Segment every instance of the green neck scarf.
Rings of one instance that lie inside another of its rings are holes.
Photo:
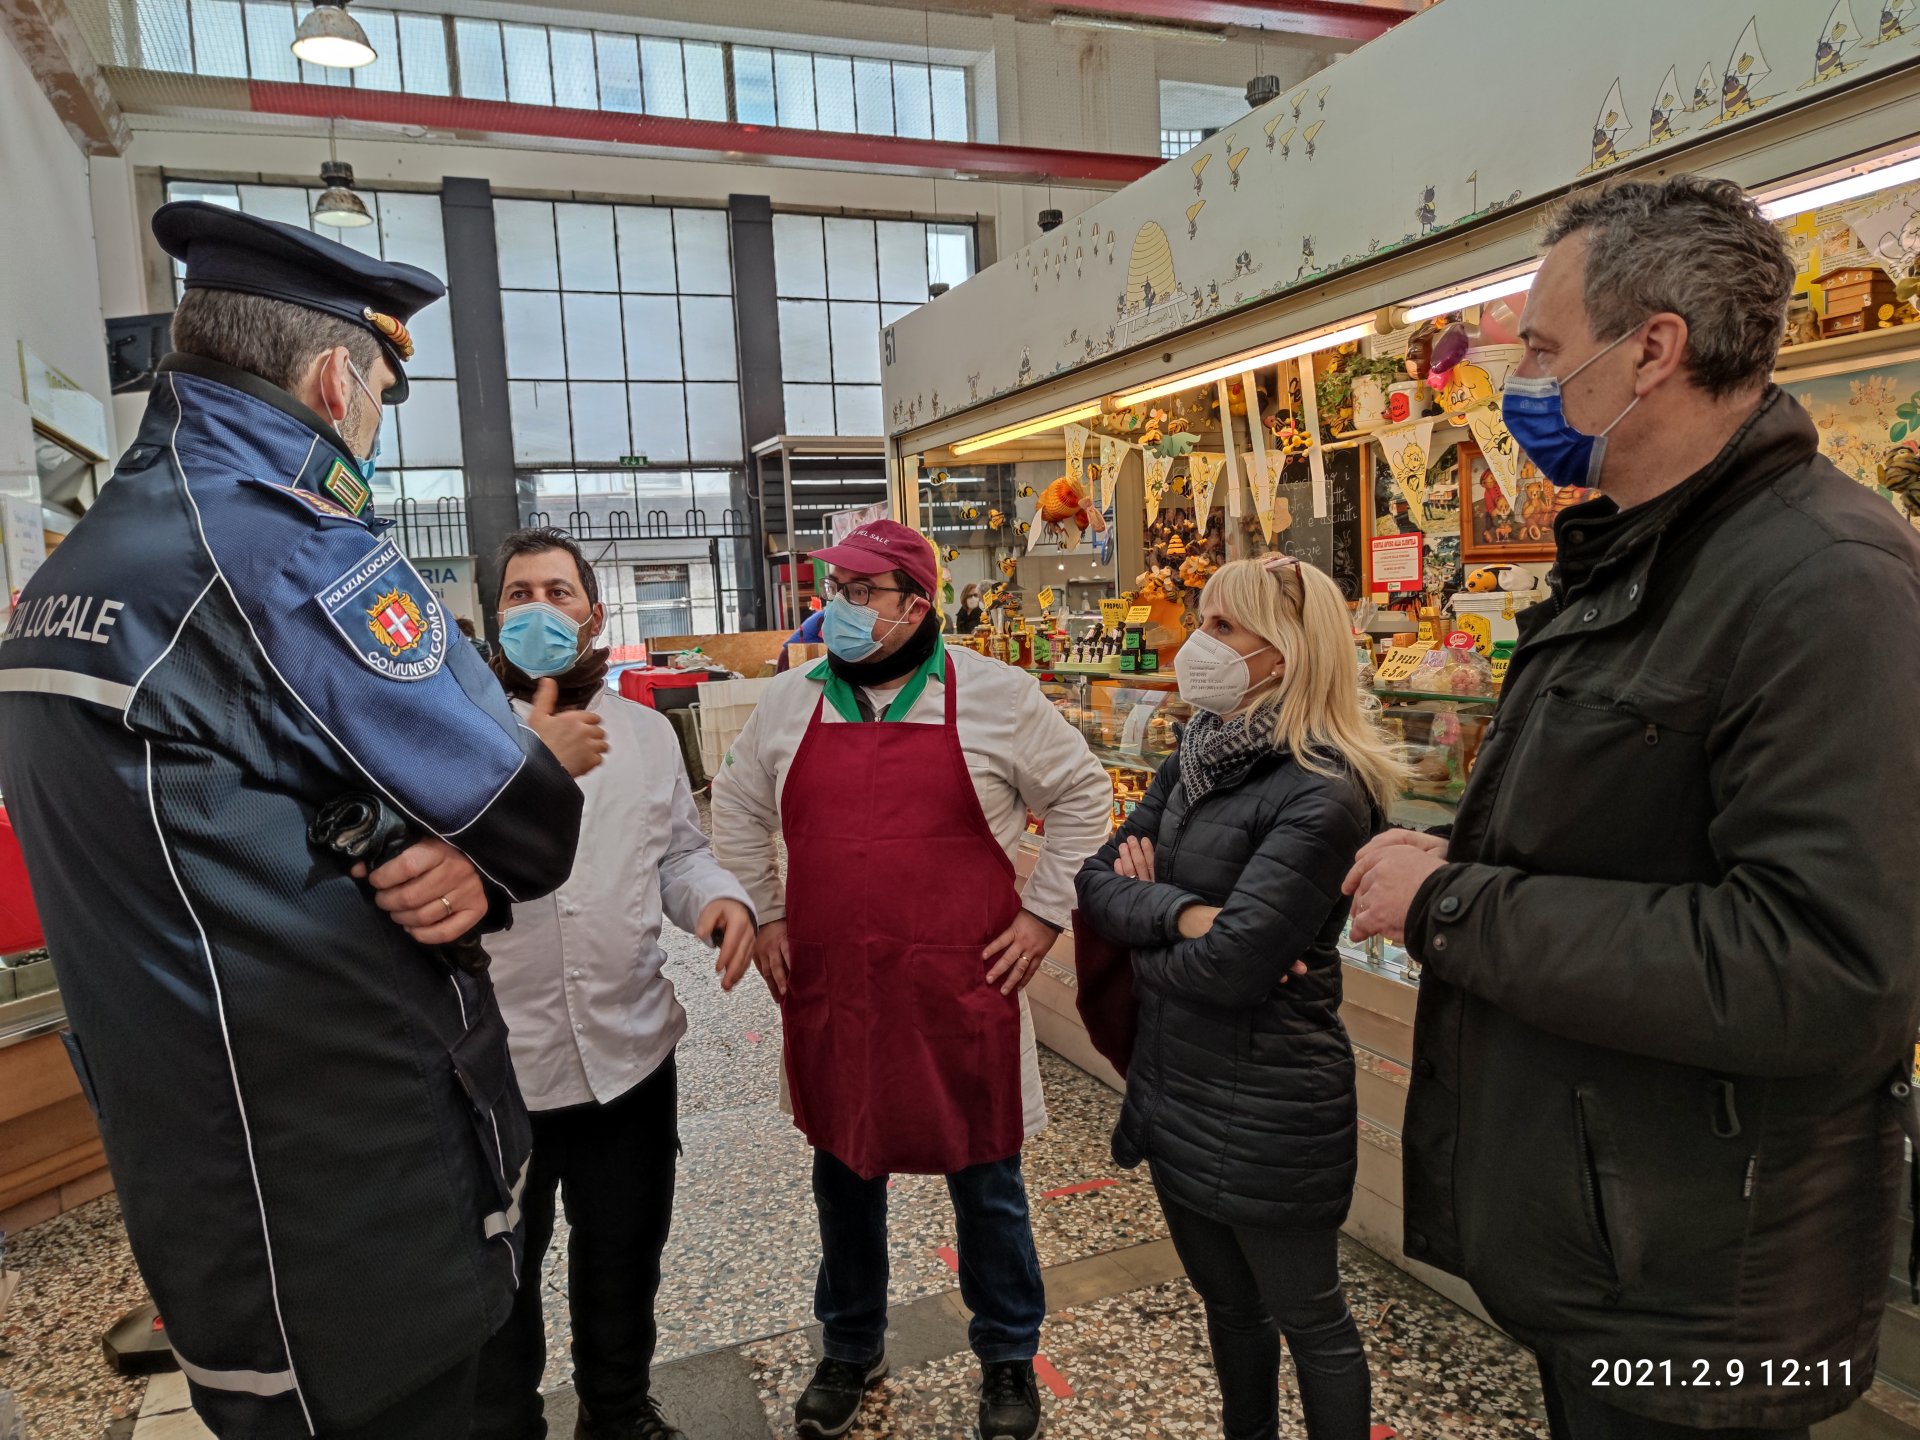
[[[945,644],[937,643],[925,662],[915,671],[878,718],[884,721],[904,720],[918,701],[931,679],[946,680]],[[825,701],[846,721],[859,724],[861,717],[853,686],[834,672],[824,659],[809,674],[809,679],[825,681]]]

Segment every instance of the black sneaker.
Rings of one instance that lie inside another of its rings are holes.
[[[686,1435],[666,1421],[657,1401],[648,1395],[640,1415],[628,1420],[613,1422],[596,1422],[589,1418],[583,1407],[578,1416],[574,1433],[575,1440],[686,1440]]]
[[[830,1440],[846,1433],[854,1424],[866,1392],[879,1383],[888,1372],[884,1352],[869,1364],[857,1364],[828,1358],[821,1361],[795,1409],[795,1428],[800,1435]]]
[[[978,1426],[979,1440],[1030,1440],[1039,1433],[1041,1420],[1037,1382],[1030,1360],[984,1363]]]

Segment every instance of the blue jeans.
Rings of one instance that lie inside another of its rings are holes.
[[[984,1363],[1032,1359],[1047,1308],[1018,1155],[1005,1160],[975,1165],[946,1177],[955,1216],[961,1297],[973,1314],[969,1332],[971,1347]],[[866,1181],[826,1151],[815,1149],[812,1182],[820,1223],[822,1258],[816,1285],[815,1313],[824,1328],[823,1347],[826,1357],[860,1365],[881,1354],[886,1338],[889,1265],[887,1226],[888,1176]]]

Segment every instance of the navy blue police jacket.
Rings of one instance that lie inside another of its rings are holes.
[[[530,1138],[491,984],[448,967],[391,921],[337,858],[310,847],[305,830],[320,805],[345,792],[375,792],[465,853],[486,878],[493,928],[569,874],[582,795],[545,746],[513,717],[498,683],[377,520],[357,518],[321,488],[346,456],[326,424],[282,392],[225,365],[175,355],[159,375],[140,432],[94,506],[26,586],[0,645],[0,785],[21,840],[71,1028],[70,1049],[101,1128],[135,1256],[189,1380],[240,1402],[299,1403],[310,1431],[354,1425],[476,1351],[507,1316],[519,1266],[518,1204]]]

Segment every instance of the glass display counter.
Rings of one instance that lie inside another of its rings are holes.
[[[54,979],[51,963],[44,951],[29,951],[0,958],[0,1048],[61,1029],[66,1024],[64,1006]]]
[[[1112,824],[1119,827],[1142,798],[1156,771],[1174,750],[1179,733],[1194,712],[1179,696],[1172,674],[1141,676],[1110,673],[1075,673],[1066,667],[1037,673],[1044,693],[1084,738],[1114,785]],[[1383,686],[1369,692],[1377,704],[1380,722],[1406,756],[1412,773],[1389,818],[1396,827],[1427,830],[1450,824],[1498,702],[1494,697],[1437,693]],[[1349,964],[1374,976],[1404,984],[1418,983],[1419,966],[1401,946],[1376,939],[1360,944],[1342,941],[1343,956]]]

